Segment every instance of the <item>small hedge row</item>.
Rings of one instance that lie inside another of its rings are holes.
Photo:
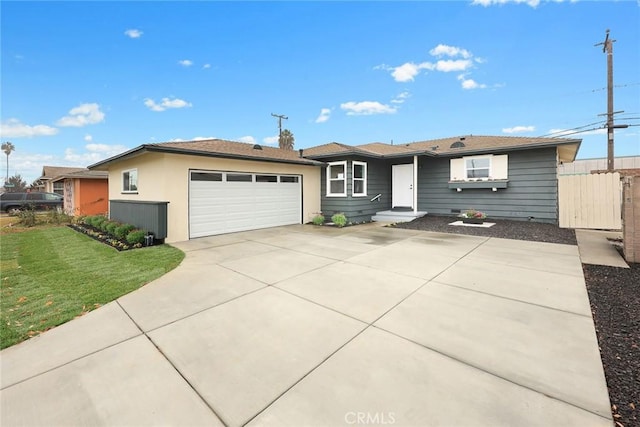
[[[82,219],[82,223],[91,226],[120,240],[125,240],[132,245],[139,244],[143,244],[145,240],[145,236],[148,234],[147,231],[138,229],[133,225],[110,220],[102,215],[97,215],[93,216],[87,216]]]

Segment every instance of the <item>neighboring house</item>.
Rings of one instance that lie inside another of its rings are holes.
[[[66,174],[86,170],[86,168],[70,167],[47,166],[43,166],[42,175],[37,179],[37,184],[34,188],[35,191],[52,192],[63,195],[64,189],[64,183],[60,181],[54,183],[53,180],[57,177]]]
[[[283,225],[307,223],[320,209],[320,170],[323,163],[301,157],[298,151],[215,139],[198,141],[146,144],[92,165],[88,169],[106,171],[109,175],[109,214],[112,219],[128,222],[152,232],[156,238],[172,242],[203,236]]]
[[[591,159],[578,159],[571,163],[559,165],[558,170],[559,175],[567,175],[590,174],[595,171],[607,171],[607,158],[593,158]],[[622,156],[614,158],[614,169],[618,171],[624,169],[640,169],[640,156]]]
[[[105,214],[108,212],[108,173],[105,171],[92,171],[87,169],[83,169],[78,171],[62,174],[50,180],[51,186],[58,187],[62,183],[64,200],[64,210],[69,216]]]
[[[351,146],[335,142],[303,150],[304,157],[325,162],[321,180],[321,207],[323,215],[329,219],[334,213],[344,212],[349,221],[388,220],[393,221],[410,220],[425,214],[456,214],[468,209],[482,210],[490,217],[529,220],[558,223],[558,198],[557,167],[560,162],[567,163],[574,161],[581,139],[538,138],[477,136],[466,136],[394,145],[379,143]]]

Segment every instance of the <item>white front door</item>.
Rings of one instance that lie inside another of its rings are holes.
[[[398,165],[392,165],[392,208],[399,207],[413,208],[413,164],[402,164]]]

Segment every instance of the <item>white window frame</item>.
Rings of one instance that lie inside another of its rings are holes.
[[[52,192],[60,195],[64,195],[64,181],[56,181],[52,183]]]
[[[481,156],[472,156],[464,157],[464,176],[466,181],[481,180],[490,180],[492,175],[492,155],[483,155]],[[467,166],[467,162],[470,160],[475,160],[478,159],[489,159],[489,164],[487,168],[475,168],[469,169]],[[469,177],[469,170],[480,170],[482,169],[487,169],[487,177],[479,177],[477,178],[473,177]]]
[[[363,197],[367,196],[367,163],[359,161],[352,161],[352,197]],[[355,168],[356,164],[363,167],[363,178],[355,178]],[[363,181],[363,193],[355,193],[355,181]]]
[[[339,161],[337,162],[331,162],[327,164],[326,173],[326,197],[347,197],[347,161]],[[331,168],[334,166],[342,166],[344,172],[342,178],[331,179]],[[331,181],[343,181],[343,192],[339,193],[331,193]]]
[[[138,192],[139,184],[138,175],[138,171],[136,168],[132,169],[123,170],[121,174],[122,182],[122,193],[131,194],[137,194]],[[131,190],[131,180],[130,178],[132,173],[135,173],[135,189]],[[125,174],[129,174],[129,184],[130,184],[128,189],[125,188]]]

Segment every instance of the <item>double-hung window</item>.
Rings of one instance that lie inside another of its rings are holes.
[[[490,172],[491,168],[491,157],[486,156],[484,157],[471,157],[465,158],[465,163],[466,179],[487,179],[491,176]]]
[[[352,161],[352,196],[367,196],[367,163],[356,161]]]
[[[138,176],[137,169],[129,169],[131,170],[126,170],[122,172],[122,193],[136,193],[138,190]]]
[[[329,163],[327,167],[326,184],[326,190],[327,196],[347,196],[347,183],[346,179],[347,173],[347,161],[342,161],[340,162],[335,162]]]

